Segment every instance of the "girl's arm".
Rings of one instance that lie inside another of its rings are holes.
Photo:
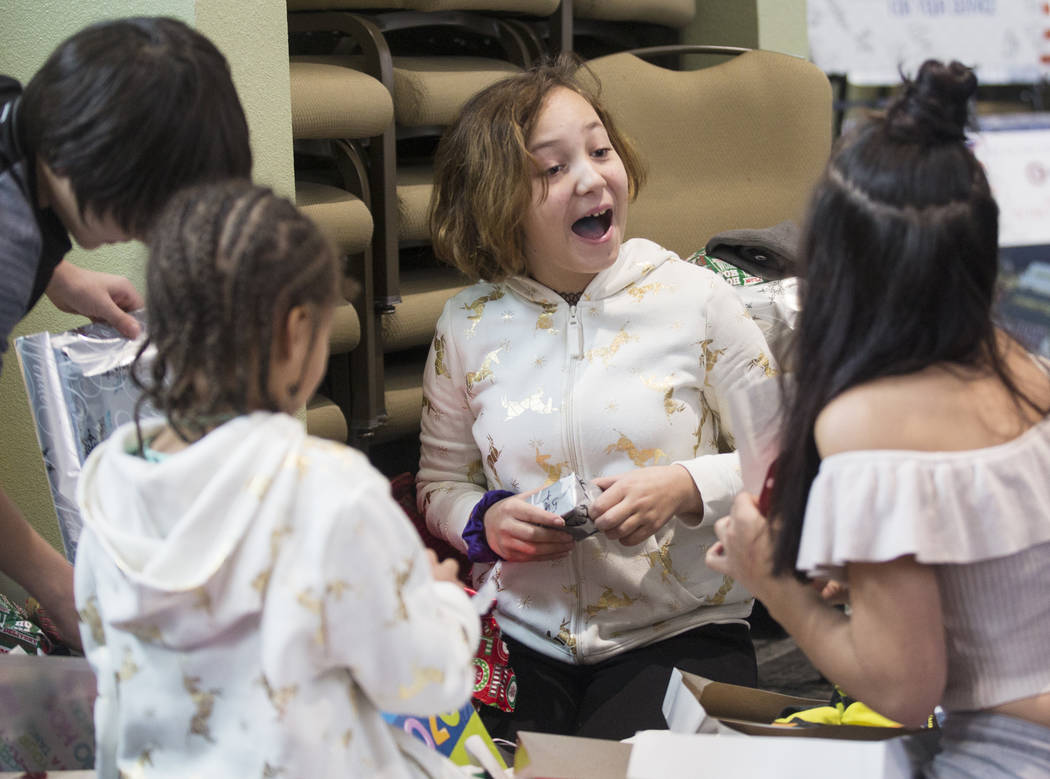
[[[483,534],[489,550],[469,549],[463,533],[477,505],[486,492],[487,479],[482,466],[482,456],[473,437],[474,416],[468,405],[465,371],[458,354],[452,317],[447,307],[439,321],[424,372],[420,470],[417,479],[419,508],[426,518],[428,529],[477,561],[491,560],[493,553],[503,559],[520,562],[552,559],[566,555],[573,547],[572,538],[552,528],[565,524],[561,518],[528,503],[518,496],[490,496],[503,498],[478,515],[479,533]]]
[[[596,502],[596,525],[611,538],[616,538],[626,545],[638,544],[657,531],[673,516],[695,522],[711,522],[729,512],[733,497],[742,487],[738,456],[734,453],[704,455],[667,466],[646,467],[595,481],[604,491]],[[691,268],[687,279],[697,286],[697,300],[706,299],[706,328],[699,341],[697,374],[701,389],[702,415],[712,414],[714,431],[730,447],[734,446],[728,403],[729,397],[743,387],[762,381],[776,381],[776,366],[762,333],[731,288],[718,275]]]
[[[305,598],[317,604],[318,636],[323,637],[324,663],[331,667],[344,667],[378,708],[391,713],[428,715],[454,711],[471,697],[474,679],[473,658],[480,637],[480,620],[461,584],[435,580],[432,563],[413,526],[389,494],[388,483],[377,474],[372,474],[349,502],[343,505],[325,537],[317,539],[319,558],[323,561]]]
[[[437,323],[435,335],[424,369],[420,468],[417,478],[417,489],[420,512],[425,516],[429,531],[462,551],[468,551],[461,534],[474,507],[486,492],[486,481],[482,466],[482,456],[474,440],[472,430],[474,419],[468,404],[464,370],[460,362],[451,320],[452,316],[447,307]]]
[[[774,357],[761,331],[730,286],[720,276],[705,273],[705,282],[711,285],[706,307],[706,329],[700,344],[701,401],[713,417],[714,431],[723,446],[734,450],[736,446],[729,400],[735,395],[759,383],[778,380],[779,371]],[[704,519],[708,524],[729,513],[734,497],[742,487],[739,458],[736,452],[726,454],[704,455],[681,463],[690,473],[702,498]]]
[[[918,563],[910,556],[883,563],[851,563],[847,569],[852,613],[848,616],[825,603],[817,591],[789,576],[771,576],[772,543],[766,519],[759,513],[752,495],[742,494],[735,501],[731,515],[714,523],[719,542],[708,551],[707,565],[738,580],[762,602],[773,617],[789,632],[816,667],[829,679],[878,712],[905,725],[921,728],[940,700],[946,685],[947,665],[939,589],[933,568]]]

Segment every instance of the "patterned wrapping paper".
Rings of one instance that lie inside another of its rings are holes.
[[[92,450],[118,426],[133,419],[135,406],[141,393],[130,377],[130,366],[145,336],[144,328],[138,339],[128,340],[107,324],[90,324],[59,334],[44,332],[20,337],[15,340],[15,348],[21,368],[54,503],[66,557],[74,561],[82,522],[76,503],[76,487],[82,465]],[[140,413],[143,419],[158,415],[147,404]],[[146,352],[144,365],[148,365],[152,352]]]
[[[0,658],[0,771],[49,771],[93,768],[95,751],[92,713],[96,691],[95,677],[85,658],[8,654]]]

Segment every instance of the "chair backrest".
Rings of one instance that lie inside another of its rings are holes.
[[[648,172],[647,182],[629,211],[627,235],[650,238],[684,257],[703,247],[711,236],[728,229],[769,227],[787,219],[802,220],[812,187],[826,164],[831,149],[832,91],[826,75],[807,60],[763,50],[747,50],[727,61],[700,70],[674,71],[654,65],[627,51],[591,60],[587,64],[601,82],[603,99],[621,131],[636,142]],[[678,47],[687,52],[697,47]]]

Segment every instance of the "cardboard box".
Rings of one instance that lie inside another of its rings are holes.
[[[828,700],[804,698],[708,680],[704,677],[674,669],[664,701],[663,711],[670,730],[677,733],[716,733],[731,730],[751,735],[798,738],[844,739],[858,741],[878,741],[923,731],[904,728],[851,725],[818,725],[796,728],[771,724],[788,707],[809,708],[828,705]]]
[[[912,772],[902,739],[886,739],[879,741],[859,741],[842,739],[782,738],[767,736],[748,736],[734,732],[730,734],[681,734],[668,731],[646,731],[636,734],[625,779],[663,779],[694,776],[729,777],[736,779],[868,779],[910,779]]]
[[[517,737],[517,749],[515,753],[513,779],[626,779],[628,763],[632,750],[632,744],[615,741],[574,737],[534,732],[519,731]]]

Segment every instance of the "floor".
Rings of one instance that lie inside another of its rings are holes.
[[[759,688],[791,695],[829,701],[832,693],[832,687],[813,666],[790,637],[754,639],[758,663]]]

